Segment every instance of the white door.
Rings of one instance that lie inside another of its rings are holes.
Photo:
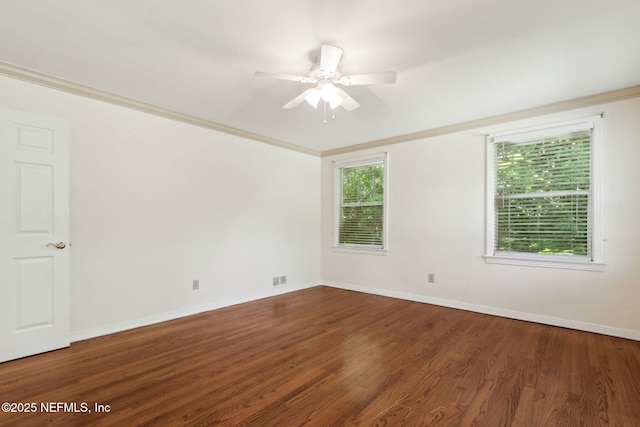
[[[66,123],[57,120],[0,108],[0,362],[69,346],[70,340],[69,228],[68,187],[68,132]]]

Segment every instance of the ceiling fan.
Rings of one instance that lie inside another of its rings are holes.
[[[321,100],[332,109],[342,106],[346,111],[352,111],[359,107],[359,103],[338,86],[372,85],[377,84],[391,84],[396,82],[396,73],[391,71],[347,76],[341,74],[338,66],[343,53],[341,48],[329,45],[321,45],[320,56],[316,63],[311,67],[307,76],[301,76],[282,74],[277,74],[257,71],[255,75],[259,77],[267,77],[298,82],[308,84],[312,84],[316,86],[306,90],[283,106],[284,109],[291,109],[305,101],[315,109]]]

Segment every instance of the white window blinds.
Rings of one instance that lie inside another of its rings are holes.
[[[351,246],[364,247],[372,249],[385,249],[385,156],[378,157],[354,162],[340,163],[336,164],[336,246]]]
[[[510,252],[549,255],[570,255],[592,259],[592,221],[593,217],[592,186],[592,149],[593,127],[590,123],[493,138],[494,167],[493,253]]]

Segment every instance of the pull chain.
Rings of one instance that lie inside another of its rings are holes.
[[[325,101],[323,101],[323,115],[324,113],[323,123],[326,124],[327,122],[327,102]],[[335,110],[332,110],[332,115],[331,117],[334,121],[335,119]]]
[[[327,123],[326,116],[326,103],[327,105],[326,101],[323,102],[324,114],[324,118],[323,123],[325,124]]]

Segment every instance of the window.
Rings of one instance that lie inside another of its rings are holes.
[[[511,133],[495,134],[488,137],[488,167],[487,240],[487,262],[598,270],[602,269],[600,251],[598,193],[598,174],[599,118],[586,121],[572,122],[550,127],[529,129]]]
[[[387,225],[386,196],[387,156],[385,154],[369,158],[335,163],[335,182],[336,186],[334,246],[339,249],[350,250],[378,251],[383,252],[387,249],[386,238]]]

